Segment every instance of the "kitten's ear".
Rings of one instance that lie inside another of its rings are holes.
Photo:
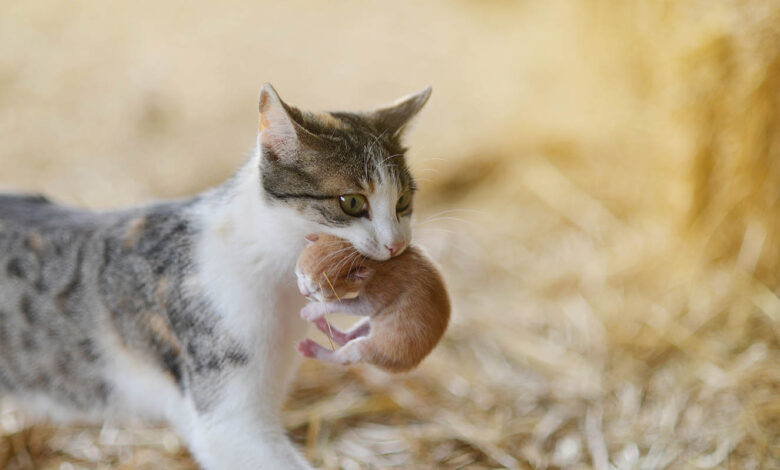
[[[391,136],[398,137],[404,132],[410,122],[418,113],[427,102],[432,92],[432,87],[428,86],[420,92],[403,97],[398,100],[390,106],[377,109],[369,113],[368,117],[379,130],[386,133]]]
[[[350,272],[349,275],[352,278],[356,280],[364,280],[370,277],[373,273],[373,269],[363,266],[361,266],[356,269]]]
[[[308,141],[316,138],[293,119],[293,113],[300,113],[282,101],[276,91],[270,83],[266,83],[261,90],[259,98],[259,128],[258,143],[263,151],[267,151],[268,158],[275,160],[295,157],[303,144]]]
[[[304,237],[306,241],[310,244],[311,244],[319,240],[319,235],[315,233],[311,233],[313,234],[309,234]]]

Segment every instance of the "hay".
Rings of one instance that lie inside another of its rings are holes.
[[[569,469],[780,468],[780,239],[780,119],[780,7],[777,2],[634,1],[584,0],[578,2],[401,4],[404,19],[380,31],[389,38],[397,26],[420,20],[420,30],[450,46],[466,34],[476,46],[458,49],[465,59],[445,59],[432,69],[427,55],[413,63],[440,79],[429,116],[423,116],[412,162],[422,182],[415,236],[443,266],[454,300],[453,324],[438,349],[413,373],[393,377],[366,367],[344,369],[305,362],[284,413],[291,436],[315,464],[324,468],[565,468]],[[166,88],[138,131],[108,127],[91,138],[113,150],[110,165],[94,155],[63,163],[38,156],[40,135],[18,132],[3,152],[3,185],[55,188],[55,195],[97,206],[107,197],[118,203],[187,192],[218,179],[238,162],[207,160],[236,136],[230,132],[246,118],[231,105],[208,101],[175,112],[176,92]],[[93,427],[28,426],[17,410],[7,407],[1,417],[0,469],[120,468],[196,468],[176,436],[164,428],[125,423]],[[48,95],[19,103],[0,91],[0,125],[26,112],[48,123],[38,108]],[[85,184],[84,175],[63,182],[58,171],[72,171],[73,161],[111,183]],[[330,86],[347,76],[357,81],[377,68],[374,51],[359,70],[322,78]],[[197,110],[225,117],[213,132],[196,121],[177,127]],[[168,163],[150,173],[151,158],[134,153],[156,148]],[[58,134],[50,138],[72,152],[89,147],[89,138],[73,144]],[[221,33],[226,42],[244,48],[244,36]],[[445,159],[425,158],[423,150],[452,153]],[[135,181],[121,179],[112,164],[127,170]],[[63,89],[64,100],[88,95]],[[55,122],[79,133],[78,123]],[[293,84],[298,79],[294,67],[285,72]],[[376,99],[364,92],[356,104]]]

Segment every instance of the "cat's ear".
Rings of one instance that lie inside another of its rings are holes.
[[[274,88],[267,82],[261,89],[259,100],[259,125],[258,144],[271,160],[287,159],[294,158],[302,146],[309,141],[318,139],[293,119],[294,112],[300,115],[298,111],[284,103]]]
[[[310,244],[314,243],[319,240],[319,235],[315,233],[311,233],[313,234],[308,234],[304,237],[306,241]]]
[[[399,137],[403,134],[412,120],[419,112],[427,102],[432,92],[432,87],[429,86],[419,92],[401,98],[389,106],[380,108],[368,113],[368,117],[372,122],[376,128],[390,136]]]

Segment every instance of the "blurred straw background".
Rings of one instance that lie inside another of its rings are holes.
[[[284,415],[292,436],[321,468],[478,468],[543,469],[780,468],[780,1],[633,0],[509,1],[357,2],[148,1],[114,2],[2,0],[0,12],[0,189],[42,191],[57,199],[90,207],[112,207],[193,193],[225,180],[241,163],[254,139],[257,94],[262,82],[271,81],[289,103],[312,109],[368,108],[432,84],[435,92],[411,137],[410,161],[421,182],[415,238],[443,265],[454,299],[454,322],[440,347],[413,373],[394,377],[361,366],[348,370],[309,363],[303,365]],[[109,423],[101,427],[31,425],[10,403],[0,414],[0,469],[196,469],[180,440],[166,428],[138,423]]]

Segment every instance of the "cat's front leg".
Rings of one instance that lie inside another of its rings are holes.
[[[276,469],[308,470],[312,469],[289,440],[282,425],[281,410],[291,378],[298,365],[299,355],[295,349],[296,341],[306,335],[307,325],[295,314],[301,309],[303,300],[294,288],[279,290],[273,311],[260,301],[248,302],[241,311],[258,311],[266,313],[242,321],[232,334],[239,339],[248,361],[226,366],[214,375],[194,375],[188,389],[193,417],[189,438],[193,453],[205,470],[235,470]],[[251,319],[261,320],[252,326]]]
[[[281,392],[247,377],[249,370],[241,370],[227,381],[219,392],[221,396],[218,403],[202,410],[194,411],[188,435],[192,452],[204,470],[313,470],[290,441],[281,422],[277,393]],[[255,364],[261,368],[270,364]]]
[[[192,432],[191,448],[196,458],[205,470],[311,470],[312,468],[294,447],[285,434],[284,428],[278,423],[261,423],[247,416],[214,414],[200,417]]]

